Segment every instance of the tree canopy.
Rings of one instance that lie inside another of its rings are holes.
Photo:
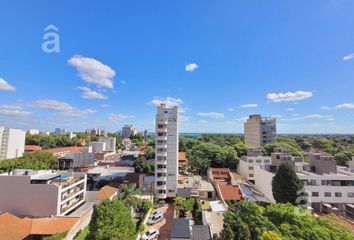
[[[297,239],[302,240],[338,240],[343,239],[350,240],[354,239],[354,236],[344,227],[330,222],[321,218],[317,218],[310,214],[306,214],[305,210],[296,208],[290,204],[270,204],[265,208],[251,202],[245,201],[240,201],[230,205],[224,216],[224,229],[220,235],[219,240],[244,240],[253,239],[268,240],[289,239],[293,240]]]
[[[35,152],[24,153],[24,155],[23,156],[19,158],[0,161],[0,173],[5,172],[7,172],[16,169],[30,169],[34,170],[53,169],[57,169],[58,167],[58,159],[51,153],[43,152],[39,152],[35,151]]]
[[[118,240],[123,239],[128,240],[132,240],[136,238],[136,227],[132,220],[132,218],[129,209],[118,199],[116,198],[112,200],[106,200],[99,205],[95,208],[89,226],[89,232],[88,240]]]
[[[205,174],[208,167],[225,167],[236,168],[237,163],[238,159],[237,153],[233,147],[227,146],[221,147],[223,146],[218,145],[208,142],[201,142],[193,146],[191,150],[187,152],[187,157],[189,160],[193,171],[197,172],[200,174]]]
[[[136,173],[144,173],[148,175],[153,175],[154,173],[154,164],[149,162],[147,162],[146,158],[143,156],[139,156],[135,161],[133,165],[134,168]]]
[[[303,185],[297,176],[295,171],[294,170],[289,164],[285,162],[280,165],[272,181],[272,188],[273,196],[277,203],[290,203],[294,205],[298,204],[297,203],[297,199],[300,197],[299,192],[303,187]]]

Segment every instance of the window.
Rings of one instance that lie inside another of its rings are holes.
[[[249,166],[248,170],[249,169],[250,170],[254,170],[254,167],[253,166]]]
[[[340,192],[335,192],[335,197],[342,197],[342,193]]]
[[[261,163],[262,162],[261,159],[256,159],[256,163]]]
[[[312,196],[314,197],[318,197],[319,196],[319,192],[312,192]]]
[[[168,174],[168,176],[175,176],[175,174]]]
[[[263,163],[270,163],[270,160],[268,159],[263,161],[265,162]]]
[[[252,178],[254,177],[254,174],[249,174],[249,177]]]
[[[354,198],[354,192],[348,192],[347,196],[350,198]]]
[[[331,197],[331,192],[325,192],[324,195],[324,197]]]
[[[176,192],[173,190],[168,190],[168,192],[172,193]]]
[[[249,163],[253,163],[253,159],[249,159],[248,161]]]

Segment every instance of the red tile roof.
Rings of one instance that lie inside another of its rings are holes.
[[[28,151],[39,151],[43,149],[39,146],[33,145],[25,145],[25,149],[23,150]]]
[[[30,235],[51,235],[68,231],[79,221],[79,218],[67,217],[41,218],[20,218],[7,212],[0,215],[0,240],[21,240],[25,238]]]
[[[234,186],[229,184],[218,184],[218,186],[220,190],[222,196],[225,201],[232,200],[241,200],[243,199],[241,191],[239,187],[238,186]]]
[[[55,148],[43,150],[41,151],[45,152],[49,152],[55,154],[55,153],[70,152],[80,152],[82,148],[83,147],[72,146],[70,147]]]
[[[214,179],[231,179],[230,173],[230,169],[228,168],[212,168],[210,169],[212,174],[212,175]]]

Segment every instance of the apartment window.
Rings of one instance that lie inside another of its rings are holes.
[[[166,185],[166,182],[164,181],[157,181],[157,185],[159,186]]]
[[[319,192],[312,192],[312,196],[314,197],[318,197],[319,196]]]
[[[165,169],[166,167],[166,165],[159,165],[161,164],[157,165],[157,169]]]
[[[342,193],[340,192],[335,192],[335,197],[342,197]]]
[[[270,163],[270,160],[268,159],[263,161],[265,162],[263,163]]]
[[[254,167],[253,166],[249,166],[248,169],[250,170],[254,170]]]
[[[324,195],[324,197],[331,197],[331,192],[325,192]]]
[[[261,159],[256,159],[256,163],[261,163]]]
[[[253,163],[253,159],[249,159],[248,161],[249,163]]]
[[[249,174],[249,177],[252,178],[254,177],[254,174]]]
[[[174,193],[176,191],[172,190],[168,190],[169,193]]]
[[[347,196],[350,198],[354,198],[354,192],[348,192]]]

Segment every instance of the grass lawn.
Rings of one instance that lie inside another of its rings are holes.
[[[75,239],[76,240],[85,240],[89,233],[89,231],[88,227],[87,227],[83,229],[80,233]]]

